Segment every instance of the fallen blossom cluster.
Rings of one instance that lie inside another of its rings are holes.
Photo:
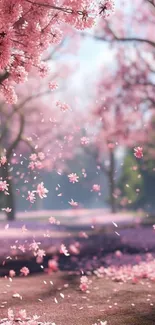
[[[29,269],[26,267],[22,267],[20,270],[21,275],[26,276],[30,273]]]
[[[19,323],[21,325],[38,325],[38,324],[42,325],[46,324],[47,325],[54,325],[56,324],[51,322],[47,323],[44,323],[39,321],[40,316],[35,315],[31,317],[28,317],[27,314],[26,310],[24,309],[19,310],[18,312],[14,312],[10,307],[8,310],[8,317],[0,320],[0,324],[3,325],[13,325]]]
[[[138,283],[140,280],[145,279],[155,282],[155,259],[150,259],[152,260],[143,261],[138,264],[132,265],[125,265],[118,267],[114,265],[111,266],[107,268],[101,267],[97,270],[94,273],[99,277],[105,277],[103,276],[110,278],[114,281],[122,282],[126,282],[129,281],[134,284]]]
[[[80,281],[81,282],[79,288],[80,286],[80,290],[83,291],[87,291],[89,287],[89,285],[91,282],[88,278],[87,276],[81,276]]]
[[[98,15],[102,15],[105,17],[113,9],[112,0],[103,0],[102,10],[96,3],[96,1],[86,0],[64,0],[60,2],[51,0],[42,1],[38,0],[1,0],[0,5],[0,91],[4,96],[8,103],[16,103],[17,97],[15,90],[15,84],[23,83],[27,80],[29,73],[33,67],[37,70],[41,77],[47,76],[48,70],[48,66],[42,59],[42,54],[52,45],[58,44],[61,42],[63,35],[61,25],[66,23],[78,29],[91,28],[94,24]]]

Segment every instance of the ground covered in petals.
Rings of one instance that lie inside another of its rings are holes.
[[[58,325],[66,325],[70,324],[79,325],[91,325],[97,322],[97,320],[106,321],[108,325],[153,325],[155,317],[154,303],[155,297],[155,284],[145,279],[134,285],[129,282],[124,283],[116,282],[106,278],[97,278],[95,275],[90,277],[91,282],[88,292],[81,292],[79,289],[79,277],[73,274],[62,272],[51,275],[41,275],[24,278],[14,278],[12,282],[2,279],[0,281],[0,311],[1,319],[5,318],[9,307],[15,312],[21,309],[26,309],[28,317],[36,314],[40,316],[39,322],[54,322]]]

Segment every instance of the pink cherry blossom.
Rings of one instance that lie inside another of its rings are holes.
[[[82,137],[81,139],[81,143],[82,145],[86,145],[89,144],[89,138],[87,137]]]
[[[134,148],[134,154],[136,158],[142,158],[143,156],[143,148],[139,147],[135,147],[137,148]]]
[[[65,103],[63,103],[59,101],[56,102],[56,106],[58,106],[62,112],[63,110],[64,112],[69,110],[69,105]]]
[[[75,244],[71,244],[69,247],[69,251],[73,254],[77,255],[81,252],[80,251],[78,246],[80,245]]]
[[[58,84],[55,82],[50,82],[49,85],[49,89],[50,87],[51,91],[56,90],[58,88]]]
[[[36,169],[35,168],[35,162],[33,161],[31,161],[28,166],[28,168],[30,168],[32,170]]]
[[[45,158],[45,154],[43,152],[39,152],[38,154],[38,158],[41,160],[44,160]]]
[[[51,271],[55,272],[58,271],[59,267],[58,268],[58,263],[55,259],[51,259],[48,261],[48,265],[49,271],[53,272]]]
[[[37,160],[34,164],[37,169],[42,169],[43,167],[43,166],[42,162]]]
[[[18,313],[18,317],[22,320],[25,320],[27,318],[27,314],[25,309],[21,309]]]
[[[64,254],[65,256],[69,256],[70,255],[65,245],[63,244],[61,244],[60,251],[60,253]]]
[[[80,287],[81,291],[87,291],[89,287],[87,283],[81,283],[79,287]]]
[[[2,165],[6,165],[4,164],[8,161],[7,160],[6,156],[2,156],[0,160],[0,164]]]
[[[75,202],[72,198],[70,202],[68,202],[71,206],[76,207],[78,206],[78,202]]]
[[[28,191],[28,197],[25,199],[28,200],[32,203],[34,203],[36,199],[35,195],[35,191]]]
[[[80,287],[81,291],[87,291],[89,287],[89,281],[87,277],[88,276],[81,276],[80,281],[81,282]]]
[[[8,213],[9,213],[13,210],[11,208],[7,207],[8,208],[3,208],[2,210],[7,212]]]
[[[99,192],[100,190],[100,185],[96,184],[95,183],[92,187],[92,190],[95,192]]]
[[[47,197],[46,193],[47,195],[48,191],[44,186],[44,183],[42,182],[39,184],[38,184],[36,192],[39,196],[41,199],[42,199]]]
[[[51,224],[55,224],[56,223],[56,219],[55,218],[51,216],[49,219],[49,221]]]
[[[33,251],[37,251],[39,249],[39,245],[42,244],[40,242],[36,242],[34,239],[33,242],[29,245],[29,249]]]
[[[122,253],[120,250],[117,250],[115,253],[116,257],[121,258],[123,254]]]
[[[42,257],[46,256],[46,254],[44,250],[42,249],[38,249],[38,250],[35,254],[35,256],[39,256],[37,257],[44,258]]]
[[[21,275],[27,276],[30,272],[28,268],[27,267],[23,267],[20,269]]]
[[[10,270],[9,273],[9,275],[11,278],[15,276],[16,274],[17,273],[13,270]]]
[[[69,181],[74,184],[75,183],[79,181],[79,178],[76,173],[72,173],[68,175]]]
[[[38,154],[34,153],[32,154],[31,154],[29,158],[31,159],[29,160],[36,161],[37,159],[37,155]]]
[[[26,252],[26,249],[24,245],[19,245],[18,248],[20,250],[24,253]]]
[[[1,45],[1,57],[0,68],[2,76],[0,82],[0,90],[7,102],[12,104],[17,102],[17,96],[15,92],[15,85],[26,81],[29,76],[29,73],[35,68],[42,78],[48,73],[48,65],[42,60],[44,52],[53,45],[58,44],[62,41],[63,33],[61,27],[64,23],[81,30],[87,28],[91,28],[95,23],[98,16],[102,14],[105,18],[113,8],[111,0],[104,1],[103,5],[97,5],[96,1],[86,0],[80,1],[74,0],[65,0],[57,5],[48,1],[49,0],[42,1],[38,0],[34,1],[28,0],[23,1],[21,0],[1,0],[0,8],[1,14],[1,19],[0,23],[1,27],[0,41]]]
[[[7,191],[8,191],[8,186],[10,185],[6,183],[8,182],[0,180],[0,191],[4,191],[2,192]]]
[[[14,319],[14,313],[12,309],[10,307],[8,310],[8,319],[11,321],[15,320]]]

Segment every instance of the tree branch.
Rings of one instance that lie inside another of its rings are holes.
[[[33,145],[32,142],[31,142],[25,137],[23,136],[22,135],[20,140],[23,142],[31,149],[32,153],[36,153],[37,151]]]
[[[113,33],[114,38],[111,40],[104,38],[106,37],[94,35],[87,33],[82,33],[80,34],[84,37],[89,37],[99,41],[103,41],[108,43],[119,42],[133,42],[146,43],[153,47],[155,47],[155,42],[151,41],[151,40],[135,37],[128,38],[130,37],[124,38],[120,38],[116,36]]]
[[[149,3],[155,8],[155,1],[153,0],[145,0]]]
[[[18,113],[24,106],[26,104],[30,101],[44,95],[51,93],[51,91],[50,90],[46,90],[46,91],[33,95],[27,98],[21,103],[17,106],[14,106],[14,110],[10,113],[7,119],[7,121],[4,127],[0,137],[0,143],[2,140],[5,136],[7,132],[9,123],[12,118],[14,114]]]
[[[27,2],[33,5],[40,6],[51,9],[66,12],[64,13],[68,13],[70,14],[74,12],[73,9],[65,8],[57,6],[44,3],[40,3],[34,2],[30,0],[24,0]]]
[[[9,72],[6,71],[5,73],[0,75],[0,84],[4,81],[9,77]]]

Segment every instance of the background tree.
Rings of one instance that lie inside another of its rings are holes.
[[[8,196],[2,191],[3,197],[2,203],[3,208],[12,208],[7,214],[9,220],[15,219],[15,183],[12,175],[13,163],[18,164],[22,163],[24,169],[28,168],[25,177],[31,172],[36,170],[45,169],[50,171],[55,168],[63,170],[65,165],[65,160],[71,159],[72,155],[72,139],[76,134],[76,130],[72,121],[73,114],[70,107],[64,102],[59,100],[65,92],[63,81],[65,78],[65,88],[70,77],[72,69],[63,61],[55,60],[55,69],[53,64],[53,73],[44,79],[36,79],[36,72],[30,74],[29,81],[23,86],[19,86],[17,90],[19,97],[18,104],[7,105],[1,98],[0,111],[1,122],[0,127],[0,159],[6,158],[6,162],[2,163],[0,168],[0,172],[2,179],[7,181],[8,185]],[[37,163],[30,162],[28,156],[30,153],[37,154],[41,151],[45,156],[44,160],[37,159]],[[52,54],[47,56],[48,60],[56,52],[53,49]],[[30,163],[23,162],[23,154]],[[59,83],[59,91],[56,91],[58,85]]]
[[[141,106],[142,102],[142,98],[137,95],[137,88],[132,89],[132,98],[131,95],[131,91],[130,87],[124,89],[124,77],[123,79],[124,63],[123,56],[116,53],[116,60],[114,61],[117,65],[110,69],[103,69],[104,73],[100,70],[101,76],[100,80],[98,83],[96,89],[96,100],[94,105],[90,112],[90,123],[89,127],[86,127],[87,131],[86,133],[90,140],[90,142],[86,149],[89,154],[93,155],[102,170],[107,176],[110,189],[110,204],[113,212],[116,212],[116,202],[115,198],[116,182],[118,178],[118,172],[120,169],[116,164],[116,155],[120,148],[133,148],[137,146],[142,145],[148,140],[149,118]]]
[[[140,167],[136,159],[133,155],[133,151],[129,151],[125,157],[122,169],[121,177],[120,178],[117,185],[121,192],[118,199],[120,206],[121,204],[124,208],[124,202],[125,204],[126,202],[125,207],[132,208],[136,208],[140,206],[142,201],[144,198],[144,187],[145,189],[144,183],[143,176],[142,176]]]

